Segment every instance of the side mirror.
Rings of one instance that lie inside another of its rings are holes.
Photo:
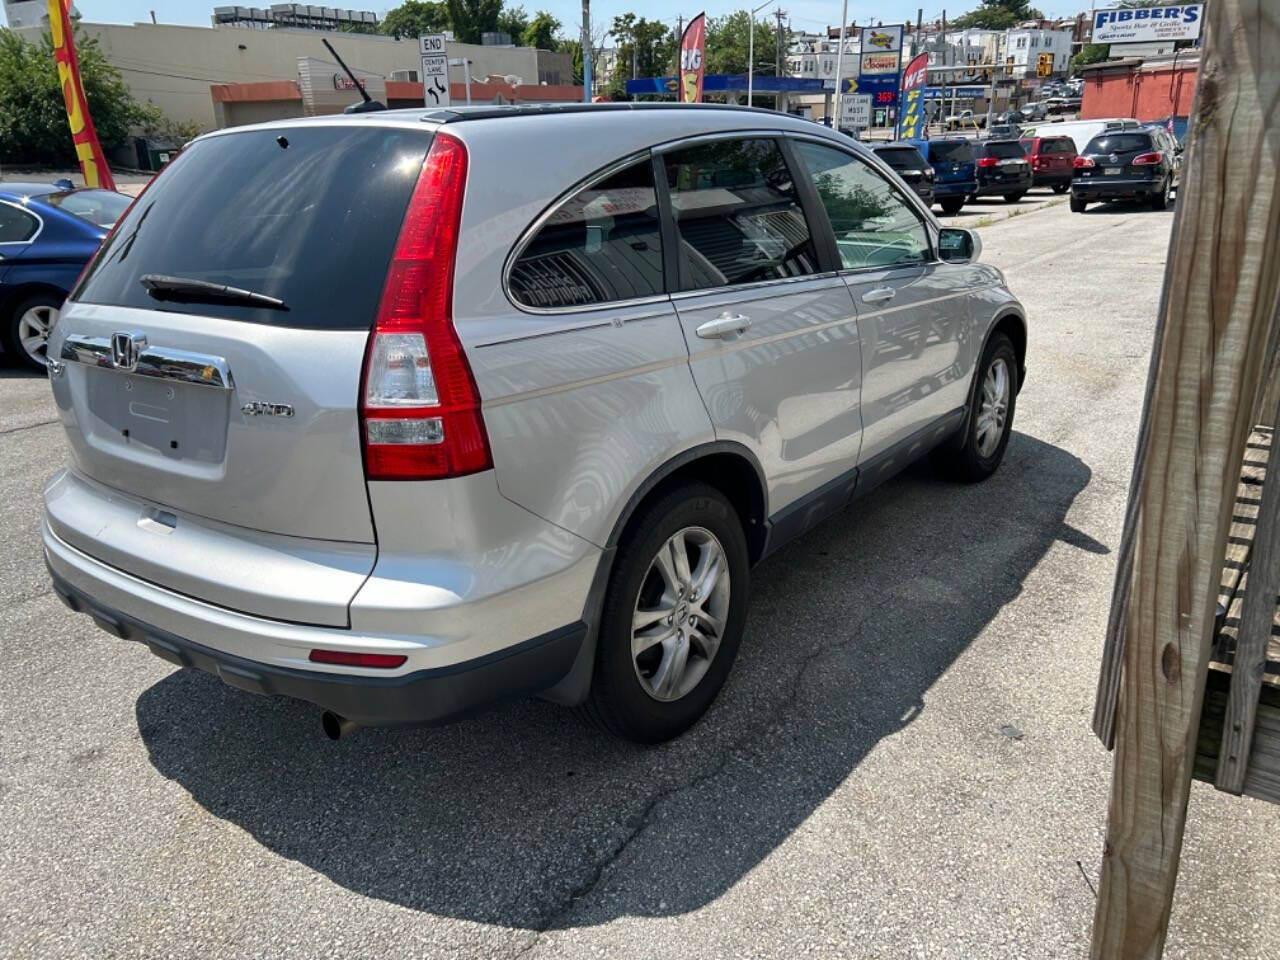
[[[960,264],[975,262],[980,258],[982,246],[980,238],[976,231],[967,229],[945,227],[940,230],[938,242],[938,256],[944,262]]]

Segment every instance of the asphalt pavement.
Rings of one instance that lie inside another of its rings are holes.
[[[679,741],[649,749],[613,741],[546,702],[519,702],[440,729],[360,732],[335,744],[322,739],[317,708],[244,694],[207,675],[181,671],[65,610],[48,589],[37,537],[40,486],[66,455],[44,379],[11,373],[0,379],[0,902],[0,957],[739,957],[1026,958],[1086,956],[1110,782],[1110,758],[1090,733],[1089,721],[1172,212],[1106,205],[1076,216],[1046,195],[1040,210],[983,227],[984,259],[1003,268],[1031,317],[1028,375],[1003,468],[984,485],[955,486],[922,464],[756,568],[743,650],[727,687],[702,723]],[[1280,957],[1280,809],[1195,785],[1167,958]]]

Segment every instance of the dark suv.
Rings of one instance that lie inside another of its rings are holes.
[[[1065,192],[1070,188],[1073,174],[1073,165],[1077,152],[1074,142],[1067,136],[1032,136],[1020,140],[1031,167],[1033,187],[1049,186],[1056,194]]]
[[[915,146],[904,141],[873,145],[872,149],[876,156],[888,164],[909,187],[928,205],[933,205],[935,194],[935,172]]]
[[[973,195],[977,189],[976,160],[973,141],[962,137],[944,137],[936,139],[911,141],[935,171],[934,196],[945,214],[952,215],[959,213],[967,197]]]
[[[1149,202],[1153,209],[1162,210],[1166,208],[1171,191],[1177,186],[1176,144],[1166,131],[1148,129],[1103,134],[1093,138],[1074,162],[1070,207],[1073,212],[1084,212],[1089,202],[1123,199],[1133,199]]]
[[[1031,167],[1018,140],[1006,140],[989,140],[978,144],[979,155],[977,161],[977,189],[973,192],[973,196],[1002,195],[1007,202],[1016,202],[1032,187]]]

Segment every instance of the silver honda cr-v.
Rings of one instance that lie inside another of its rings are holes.
[[[977,264],[977,235],[941,227],[889,168],[853,141],[803,120],[765,111],[715,107],[603,105],[595,107],[403,111],[324,117],[223,130],[195,140],[152,184],[119,223],[71,295],[48,345],[49,373],[72,459],[45,487],[44,548],[57,594],[111,633],[251,692],[294,696],[320,705],[331,737],[360,725],[428,724],[522,693],[578,706],[613,733],[647,742],[671,737],[695,722],[724,683],[743,636],[750,566],[927,452],[961,479],[985,478],[1002,460],[1024,371],[1026,319],[998,269]]]

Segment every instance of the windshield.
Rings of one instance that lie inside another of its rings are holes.
[[[931,160],[936,163],[942,162],[957,163],[963,163],[972,162],[974,158],[973,148],[968,141],[932,141],[929,147]]]
[[[927,166],[918,150],[911,148],[884,148],[876,150],[876,154],[890,166],[894,169],[900,171],[913,171],[918,172],[926,170]]]
[[[165,169],[123,220],[72,297],[83,302],[188,313],[276,325],[320,329],[367,329],[372,326],[398,231],[432,137],[427,131],[337,125],[262,129],[213,136],[190,146]],[[286,303],[287,311],[244,300],[166,299],[162,307],[140,280],[148,274],[250,290]]]
[[[113,191],[94,189],[86,189],[50,194],[40,198],[42,202],[55,206],[76,217],[93,225],[106,229],[112,227],[123,214],[132,201],[130,197]]]
[[[1085,149],[1084,153],[1124,153],[1151,149],[1151,137],[1147,134],[1106,134],[1092,139]]]

